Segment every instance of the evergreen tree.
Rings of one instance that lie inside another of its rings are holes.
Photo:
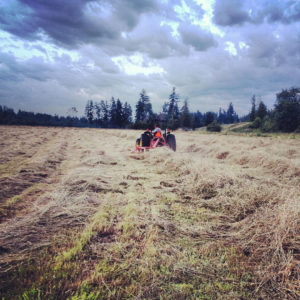
[[[117,113],[116,115],[117,111],[116,111],[117,109],[116,102],[114,98],[114,97],[111,98],[110,109],[110,124],[112,128],[113,126],[113,128],[117,126]]]
[[[124,125],[125,127],[131,124],[132,122],[132,109],[130,105],[126,101],[123,108],[123,115]]]
[[[216,114],[212,112],[207,112],[206,114],[205,112],[204,119],[204,126],[206,126],[213,122],[216,118]]]
[[[195,130],[196,128],[196,124],[195,115],[197,114],[193,113],[190,113],[191,125],[192,130]]]
[[[252,122],[255,120],[256,116],[256,99],[255,95],[253,95],[251,101],[251,110],[249,116],[249,121]]]
[[[100,116],[102,126],[105,128],[107,128],[109,126],[110,112],[109,106],[107,101],[101,100],[100,104],[101,110],[101,118]]]
[[[118,128],[124,127],[123,126],[124,122],[123,115],[123,107],[121,102],[120,99],[117,99],[116,106],[116,124]]]
[[[220,108],[219,109],[218,118],[217,116],[218,123],[222,124],[226,124],[227,120],[227,115],[224,109]]]
[[[186,100],[185,99],[184,104],[181,110],[182,111],[181,114],[181,121],[182,127],[186,128],[190,128],[191,126],[191,118],[188,106],[188,101]]]
[[[162,112],[158,113],[157,116],[153,119],[155,119],[155,122],[153,123],[158,123],[157,125],[163,129],[167,127],[168,113],[168,109],[169,103],[165,101],[162,107]]]
[[[101,107],[100,103],[94,103],[94,109],[95,121],[97,126],[101,126]]]
[[[196,111],[198,112],[192,114],[192,126],[193,130],[195,128],[203,127],[204,125],[204,116],[200,111]]]
[[[179,100],[179,96],[176,92],[176,88],[174,86],[172,92],[169,96],[168,110],[167,119],[167,125],[170,129],[174,129],[173,130],[178,128],[180,124],[180,115],[178,105]]]
[[[94,115],[94,107],[93,102],[92,100],[88,100],[85,108],[85,115],[90,125],[93,123]]]
[[[136,123],[141,123],[144,119],[144,108],[143,101],[140,99],[139,99],[136,105]]]
[[[169,108],[169,103],[168,102],[164,102],[162,109],[162,113],[166,116],[164,117],[167,117]]]
[[[145,90],[143,89],[140,94],[140,97],[136,106],[136,125],[137,127],[141,127],[143,128],[149,126],[151,122],[153,116],[152,105],[150,102],[149,96],[147,95]]]
[[[232,102],[230,102],[230,103],[227,110],[226,115],[226,120],[227,122],[225,123],[230,124],[234,123],[235,119],[235,113]]]
[[[256,117],[259,117],[262,121],[263,119],[267,114],[267,108],[265,104],[264,105],[263,101],[260,101],[256,112]]]

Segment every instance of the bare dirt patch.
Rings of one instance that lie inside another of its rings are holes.
[[[229,152],[223,152],[221,153],[216,156],[218,160],[219,159],[226,159],[229,154]]]

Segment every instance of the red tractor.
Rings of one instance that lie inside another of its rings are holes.
[[[143,133],[140,138],[139,137],[136,141],[136,151],[141,152],[148,151],[149,149],[153,149],[157,147],[162,147],[166,146],[173,150],[174,151],[176,151],[176,140],[175,135],[171,134],[169,129],[167,133],[165,129],[165,133],[160,137],[152,136],[151,134]]]

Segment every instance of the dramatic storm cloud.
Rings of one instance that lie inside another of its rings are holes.
[[[248,112],[252,95],[257,95],[271,108],[276,94],[283,88],[299,85],[300,71],[300,1],[296,0],[177,0],[109,0],[8,0],[0,2],[0,104],[18,109],[63,114],[71,107],[76,106],[82,114],[87,100],[99,101],[103,99],[109,100],[113,96],[128,102],[134,106],[142,89],[146,90],[152,102],[155,111],[159,111],[175,85],[182,101],[188,97],[191,110],[205,111],[210,110],[217,111],[219,107],[227,108],[229,102],[233,102],[235,109],[241,114]]]

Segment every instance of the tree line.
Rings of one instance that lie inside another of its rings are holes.
[[[17,125],[23,125],[89,127],[114,128],[127,128],[140,129],[153,128],[155,123],[164,128],[169,128],[174,130],[180,127],[193,129],[209,125],[209,128],[215,128],[220,129],[219,124],[229,124],[241,121],[251,121],[249,127],[267,132],[276,131],[291,132],[296,131],[300,131],[300,88],[283,89],[280,93],[276,94],[276,101],[273,109],[268,110],[263,101],[257,101],[255,94],[251,100],[251,109],[249,114],[240,118],[235,111],[231,102],[226,110],[220,108],[218,113],[210,111],[205,113],[198,111],[194,112],[190,112],[188,100],[186,98],[180,107],[180,97],[174,86],[169,96],[162,106],[161,112],[155,113],[152,108],[151,100],[144,89],[140,92],[138,100],[134,108],[135,117],[131,105],[127,102],[122,102],[118,97],[117,101],[113,96],[109,101],[105,100],[98,102],[92,100],[88,100],[85,107],[85,115],[81,117],[76,117],[77,109],[73,106],[68,113],[68,116],[61,116],[29,112],[20,110],[16,113],[13,109],[0,105],[0,124]]]
[[[115,100],[113,96],[110,101],[110,102],[102,100],[99,102],[95,102],[92,100],[88,100],[85,109],[85,116],[90,126],[106,128],[126,128],[131,127],[132,123],[132,109],[130,105],[125,101],[124,105],[120,99]]]
[[[70,115],[66,117],[63,116],[53,115],[42,113],[36,113],[19,110],[16,114],[13,109],[0,105],[0,124],[5,125],[19,125],[42,126],[47,126],[70,127],[85,127],[89,126],[88,120],[84,117],[80,117],[80,118]]]
[[[181,107],[179,105],[181,99],[174,86],[167,100],[163,103],[161,112],[155,113],[152,108],[151,100],[144,89],[140,92],[138,100],[134,108],[134,113],[131,105],[127,102],[123,102],[119,99],[111,98],[110,101],[104,100],[97,102],[92,100],[88,100],[85,107],[85,115],[81,117],[76,117],[77,109],[73,106],[66,117],[41,113],[36,113],[19,110],[16,114],[13,109],[0,105],[0,124],[17,125],[61,126],[84,127],[119,128],[129,128],[140,129],[153,128],[155,123],[164,128],[176,129],[180,127],[193,129],[209,125],[212,127],[221,124],[229,124],[241,121],[250,121],[250,128],[259,129],[265,132],[278,131],[289,132],[300,131],[300,88],[283,89],[280,93],[276,94],[276,101],[273,109],[268,110],[263,101],[257,101],[255,94],[251,100],[251,109],[249,114],[240,118],[235,111],[232,103],[229,103],[227,110],[220,108],[218,113],[210,111],[205,113],[198,111],[190,113],[188,99],[184,100]]]
[[[274,107],[274,109],[268,110],[265,104],[261,100],[257,105],[256,96],[254,95],[251,100],[251,109],[247,120],[251,122],[249,127],[255,129],[259,129],[264,132],[275,132],[279,131],[284,132],[300,132],[300,88],[293,87],[289,89],[284,89],[279,93],[276,94],[276,101]]]
[[[132,115],[133,111],[130,105],[126,101],[123,105],[122,100],[112,97],[110,101],[103,100],[98,103],[88,99],[85,109],[85,116],[91,126],[107,128],[129,128],[140,129],[153,128],[155,124],[156,124],[163,128],[169,128],[174,130],[180,127],[193,129],[208,125],[214,121],[217,121],[221,124],[226,124],[238,122],[239,118],[235,111],[232,103],[230,103],[226,111],[220,108],[219,113],[210,112],[202,113],[200,111],[194,112],[190,112],[188,103],[188,99],[184,100],[182,107],[179,107],[180,97],[176,90],[175,86],[169,95],[168,100],[164,102],[161,112],[155,113],[152,108],[152,104],[150,98],[144,89],[140,92],[138,101],[135,106],[135,119]]]
[[[169,96],[162,106],[162,111],[158,113],[153,112],[150,98],[144,89],[140,92],[138,100],[134,108],[135,115],[133,118],[133,110],[131,106],[128,102],[123,103],[120,99],[115,99],[113,96],[109,101],[105,100],[98,101],[88,100],[85,107],[84,116],[76,117],[77,110],[74,106],[70,109],[67,117],[40,113],[36,113],[19,110],[16,114],[13,109],[0,105],[0,124],[15,125],[48,126],[90,127],[111,128],[127,128],[140,129],[153,128],[155,124],[163,128],[169,128],[174,130],[180,127],[188,129],[193,129],[203,127],[215,122],[222,124],[227,124],[239,122],[239,118],[233,107],[233,103],[230,103],[227,110],[220,108],[219,112],[217,113],[211,111],[203,113],[198,110],[190,113],[188,101],[186,98],[180,108],[180,97],[174,86]]]

